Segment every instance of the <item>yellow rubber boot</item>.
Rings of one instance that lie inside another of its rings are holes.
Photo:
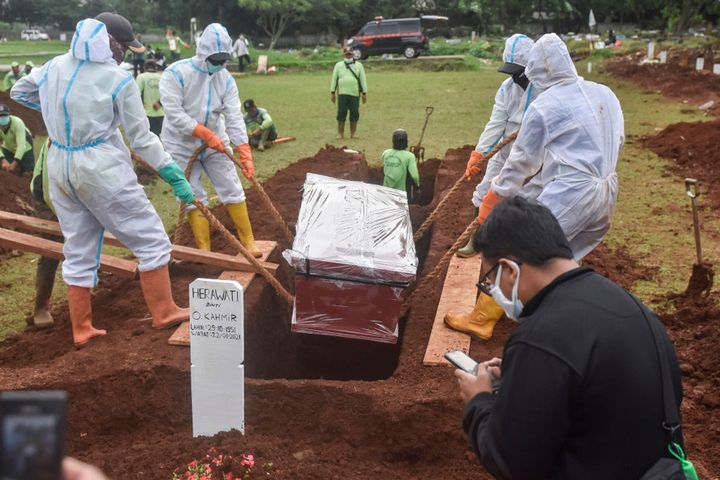
[[[256,246],[248,214],[246,201],[241,203],[233,204],[227,204],[226,206],[231,217],[237,229],[241,243],[255,258],[259,258],[262,256],[262,252]]]
[[[505,311],[490,297],[481,293],[472,312],[468,314],[461,314],[450,312],[445,316],[444,321],[449,328],[465,333],[467,333],[482,340],[489,340],[492,336],[495,325],[500,319]]]
[[[198,210],[191,210],[187,215],[189,223],[195,239],[198,250],[211,251],[211,247],[209,223],[203,214]]]

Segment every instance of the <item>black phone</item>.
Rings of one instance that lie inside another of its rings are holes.
[[[469,374],[476,375],[477,373],[478,362],[477,362],[471,358],[461,350],[455,350],[444,353],[444,356],[449,362],[457,368],[464,371]]]
[[[66,417],[67,393],[63,391],[0,391],[0,480],[58,480],[62,478],[61,466],[64,455],[64,441],[66,426]]]

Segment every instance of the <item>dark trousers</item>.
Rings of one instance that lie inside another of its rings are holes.
[[[359,119],[359,115],[360,97],[351,95],[338,95],[338,101],[337,122],[345,122],[345,121],[349,111],[350,122],[357,122]]]
[[[134,77],[137,77],[138,73],[144,73],[144,65],[145,61],[143,60],[139,60],[135,59],[134,61],[133,59],[133,73]]]
[[[245,61],[249,66],[252,62],[251,58],[249,54],[244,54],[246,55],[240,55],[238,58],[238,68],[240,72],[244,72],[245,70]]]
[[[154,133],[159,136],[161,133],[164,118],[163,116],[160,116],[156,117],[148,117],[149,122],[150,126],[150,131]]]

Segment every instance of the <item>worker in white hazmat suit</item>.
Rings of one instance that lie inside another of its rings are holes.
[[[465,176],[469,180],[479,173],[485,156],[501,141],[519,128],[524,115],[531,102],[537,97],[537,89],[530,83],[525,74],[525,67],[529,53],[534,43],[530,38],[522,34],[514,34],[506,40],[503,55],[503,64],[497,71],[511,76],[503,81],[495,96],[495,102],[490,118],[483,131],[476,146],[468,161]],[[472,197],[472,202],[475,208],[479,207],[490,186],[492,179],[499,174],[512,148],[512,142],[488,160],[482,181],[477,185]],[[456,255],[466,258],[476,255],[471,238],[465,247],[460,249]],[[524,197],[535,198],[541,189],[535,182],[524,187]]]
[[[234,164],[225,154],[231,143],[235,145],[243,167],[242,172],[250,180],[254,175],[254,167],[236,83],[225,67],[232,50],[232,41],[226,29],[220,24],[214,23],[206,27],[197,43],[195,57],[175,62],[165,70],[160,81],[161,102],[166,114],[161,135],[165,147],[184,169],[187,165],[192,154],[203,141],[210,147],[200,155],[190,174],[190,181],[196,197],[206,205],[208,196],[201,182],[201,173],[205,172],[214,186],[221,201],[226,207],[238,231],[240,241],[256,257],[260,257],[261,253],[255,243],[248,214],[245,194]],[[191,207],[187,216],[199,250],[211,250],[209,224],[200,211]]]
[[[524,115],[531,103],[537,96],[537,89],[529,81],[525,74],[528,55],[534,43],[530,38],[522,34],[514,34],[506,40],[503,55],[503,65],[497,70],[510,76],[501,85],[496,94],[493,109],[489,120],[479,139],[477,146],[470,156],[465,173],[466,178],[470,180],[480,172],[485,155],[507,136],[518,130]],[[481,311],[486,318],[475,318],[467,314],[450,311],[444,318],[445,324],[450,328],[470,334],[484,340],[489,339],[492,335],[494,325],[504,312],[489,295],[480,293],[477,301],[482,307]],[[477,186],[472,198],[473,204],[476,208],[475,215],[494,177],[498,175],[504,165],[512,147],[512,142],[488,160],[483,179]],[[521,190],[526,198],[535,198],[540,192],[539,183],[535,179]],[[457,252],[458,257],[468,258],[476,255],[472,236],[466,245]]]
[[[168,269],[171,245],[160,219],[137,181],[128,150],[117,127],[122,126],[129,143],[172,187],[176,195],[186,202],[193,202],[193,193],[180,168],[164,150],[157,136],[151,133],[138,89],[131,75],[118,67],[127,48],[142,52],[143,46],[135,40],[131,25],[123,16],[104,12],[95,19],[86,19],[78,23],[68,53],[54,58],[16,83],[10,94],[14,100],[41,111],[51,143],[47,158],[50,198],[57,214],[65,241],[64,248],[63,278],[68,285],[68,301],[75,345],[79,347],[107,331],[93,328],[91,310],[91,290],[96,284],[104,231],[109,231],[131,250],[139,261],[140,283],[155,328],[165,328],[188,319],[188,310],[179,308],[172,299]]]
[[[582,79],[577,72],[564,42],[556,34],[546,34],[538,40],[531,50],[526,68],[526,75],[542,92],[527,110],[517,139],[504,166],[495,178],[479,209],[478,223],[482,224],[494,206],[505,198],[517,195],[527,179],[539,173],[542,190],[536,200],[549,208],[558,220],[570,244],[575,260],[580,260],[601,242],[609,229],[617,200],[618,184],[616,169],[619,152],[624,140],[624,120],[619,100],[608,87]],[[468,317],[474,322],[497,322],[492,318],[487,318],[483,311],[485,305],[478,302],[474,310]],[[514,308],[515,299],[499,298],[498,304]],[[517,266],[517,279],[521,274],[522,266]]]

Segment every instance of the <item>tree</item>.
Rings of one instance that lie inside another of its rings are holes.
[[[238,5],[243,8],[258,15],[258,23],[270,37],[270,49],[274,48],[278,40],[284,31],[291,19],[296,20],[294,17],[300,17],[312,7],[311,3],[307,0],[238,0]]]

